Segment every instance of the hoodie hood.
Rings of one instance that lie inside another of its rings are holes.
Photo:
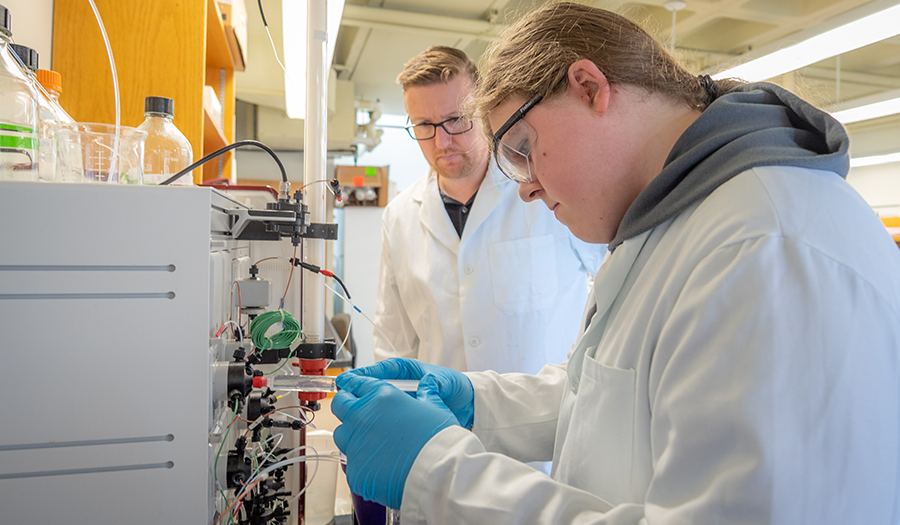
[[[669,154],[662,171],[638,196],[628,209],[609,248],[611,252],[625,240],[640,234],[676,216],[692,205],[708,196],[719,186],[733,177],[751,168],[765,166],[790,166],[835,172],[845,178],[849,168],[849,140],[841,124],[827,114],[783,88],[767,83],[753,83],[741,86],[715,100],[680,137]]]

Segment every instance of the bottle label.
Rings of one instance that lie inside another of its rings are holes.
[[[143,185],[157,185],[170,177],[163,174],[156,174],[144,173],[143,178]]]
[[[0,147],[4,148],[25,149],[38,150],[38,144],[34,136],[36,130],[32,128],[10,124],[0,123]]]
[[[36,139],[31,137],[25,137],[6,135],[0,134],[0,148],[36,150],[38,149]]]
[[[28,127],[9,124],[0,123],[0,130],[5,131],[13,131],[23,133],[35,133],[36,131],[35,129]]]
[[[30,127],[6,123],[0,123],[0,179],[25,180],[37,180],[39,163],[38,158],[39,145],[36,130]]]

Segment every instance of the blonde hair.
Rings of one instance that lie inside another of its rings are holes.
[[[465,74],[474,85],[478,79],[478,73],[477,68],[473,61],[461,50],[445,46],[432,46],[408,61],[396,81],[404,91],[408,88],[414,86],[422,86],[449,82],[461,74]]]
[[[665,94],[683,102],[690,107],[702,110],[715,98],[710,91],[724,94],[742,83],[735,80],[705,81],[685,69],[665,48],[638,25],[613,12],[574,3],[562,2],[543,7],[527,15],[505,31],[487,50],[483,73],[469,106],[470,112],[483,123],[483,130],[488,136],[492,133],[487,117],[488,112],[513,95],[527,101],[541,93],[545,101],[564,91],[568,85],[567,74],[570,65],[582,59],[591,60],[605,76],[611,85],[627,84],[644,88],[649,92]]]

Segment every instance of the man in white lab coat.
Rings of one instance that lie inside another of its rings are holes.
[[[417,140],[432,171],[389,203],[383,215],[383,247],[375,321],[374,351],[377,362],[392,357],[408,357],[462,371],[537,372],[546,364],[562,362],[577,332],[578,320],[587,296],[587,274],[596,272],[606,251],[605,245],[590,245],[574,237],[545,206],[519,200],[517,183],[507,179],[490,160],[489,149],[478,124],[464,117],[462,107],[478,74],[474,63],[460,50],[435,45],[410,60],[397,80],[403,89],[410,137]]]

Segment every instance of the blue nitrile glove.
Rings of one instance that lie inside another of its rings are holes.
[[[432,385],[431,389],[437,392],[443,402],[456,416],[461,426],[468,428],[472,427],[474,415],[474,390],[471,382],[464,374],[452,369],[422,362],[414,359],[392,358],[370,366],[345,372],[349,374],[386,379],[407,379],[423,381],[426,376],[434,377],[427,382]],[[421,393],[421,381],[419,391]]]
[[[445,428],[457,425],[456,417],[441,401],[437,393],[427,387],[418,391],[419,398],[414,398],[387,383],[373,378],[344,373],[337,377],[336,383],[340,390],[331,403],[332,413],[344,423],[336,428],[333,435],[335,443],[347,457],[346,473],[350,490],[366,499],[396,509],[400,508],[405,484],[409,471],[422,448],[432,437]]]

